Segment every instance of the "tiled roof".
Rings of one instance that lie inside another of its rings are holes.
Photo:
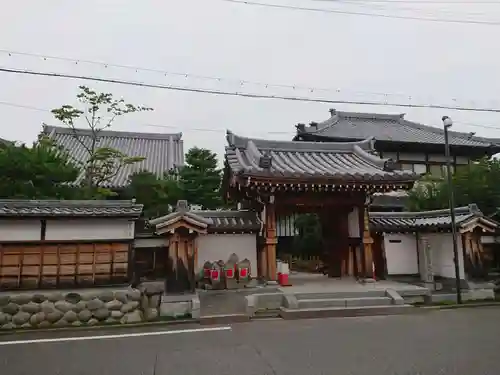
[[[444,130],[436,127],[429,126],[406,120],[403,114],[384,114],[349,112],[337,111],[333,109],[330,111],[331,117],[325,121],[317,124],[313,124],[309,126],[301,125],[297,125],[297,138],[302,134],[307,134],[336,139],[349,140],[362,140],[370,137],[374,137],[376,141],[391,141],[407,143],[415,143],[444,145]],[[497,139],[489,139],[470,135],[472,134],[449,131],[449,141],[450,145],[485,148],[496,147],[496,152],[500,152],[500,144]]]
[[[116,149],[131,157],[145,157],[145,160],[123,168],[119,172],[105,187],[122,187],[127,185],[129,176],[135,172],[146,170],[160,177],[165,172],[177,166],[184,164],[182,133],[170,134],[111,131],[99,131],[98,147],[108,147]],[[88,153],[82,145],[81,141],[89,148],[92,140],[90,129],[77,129],[76,133],[71,129],[63,127],[49,126],[44,126],[44,132],[59,145],[64,147],[76,161],[83,162],[88,159]],[[75,183],[83,181],[85,173],[82,172]]]
[[[167,226],[176,221],[181,217],[186,221],[202,228],[206,228],[208,233],[254,233],[260,231],[261,224],[255,212],[244,210],[237,211],[229,210],[214,211],[206,210],[189,210],[188,205],[186,201],[181,200],[177,204],[176,210],[170,214],[150,220],[146,223],[149,227],[154,226],[158,228]],[[144,230],[141,232],[148,232]]]
[[[369,139],[359,142],[319,143],[313,142],[273,141],[240,137],[228,131],[227,138],[229,144],[226,148],[226,160],[232,172],[243,176],[299,178],[310,180],[324,181],[324,180],[344,182],[369,182],[378,181],[391,182],[412,181],[416,180],[417,175],[411,171],[395,170],[389,159],[381,159],[373,154],[373,141]]]
[[[417,230],[424,231],[447,230],[451,228],[451,218],[449,209],[420,212],[370,212],[370,223],[372,230],[379,232],[394,232],[417,231]],[[468,205],[470,206],[455,208],[455,214],[456,222],[459,227],[464,224],[475,218],[480,218],[486,221],[493,223],[491,219],[486,218],[475,204]]]
[[[142,212],[143,205],[135,203],[131,201],[115,200],[106,201],[102,200],[0,200],[0,217],[98,217],[123,217],[138,218]]]
[[[193,212],[212,221],[208,228],[208,232],[218,233],[223,232],[258,232],[261,227],[260,221],[255,212],[243,210],[239,211],[225,210],[221,211],[193,211]]]

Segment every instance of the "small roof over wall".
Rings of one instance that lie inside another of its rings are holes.
[[[394,233],[413,232],[428,232],[447,231],[451,230],[451,218],[449,209],[419,212],[370,212],[370,223],[371,229],[377,232],[390,232]],[[498,228],[499,223],[483,215],[475,203],[468,206],[455,208],[455,215],[457,226],[460,232],[467,232],[479,227],[488,232],[493,232]]]
[[[144,206],[128,200],[0,200],[0,218],[20,218],[29,217],[38,218],[63,217],[86,218],[111,218],[115,217],[134,218],[138,218],[141,214]]]
[[[373,139],[368,139],[358,142],[320,143],[314,142],[274,141],[239,137],[228,130],[227,137],[228,144],[225,156],[227,166],[232,176],[247,184],[264,182],[271,183],[299,183],[317,185],[340,185],[344,184],[379,185],[391,184],[396,188],[410,188],[418,177],[414,172],[397,169],[390,159],[382,159],[374,154]]]
[[[177,204],[176,211],[170,214],[154,219],[148,221],[147,224],[156,228],[156,233],[164,233],[175,228],[177,223],[184,222],[184,226],[195,230],[198,228],[197,232],[202,233],[257,233],[261,227],[260,221],[256,213],[252,211],[242,210],[238,211],[234,210],[190,210],[187,201],[180,200]]]

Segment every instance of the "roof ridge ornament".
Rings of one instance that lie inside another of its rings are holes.
[[[271,168],[272,164],[272,157],[269,152],[270,151],[265,151],[263,155],[259,158],[259,167],[264,169],[268,170]]]

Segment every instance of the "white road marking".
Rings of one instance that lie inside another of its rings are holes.
[[[0,346],[13,345],[44,343],[66,342],[73,341],[99,340],[110,339],[114,339],[135,337],[156,336],[189,333],[224,331],[231,331],[231,326],[223,326],[221,327],[204,328],[194,329],[187,329],[167,331],[147,332],[123,334],[110,335],[90,336],[70,337],[46,339],[22,340],[0,342]]]

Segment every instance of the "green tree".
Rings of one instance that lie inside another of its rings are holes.
[[[99,93],[85,86],[79,86],[80,92],[76,97],[81,104],[81,108],[76,108],[70,105],[65,105],[52,111],[55,118],[73,130],[73,136],[87,153],[85,160],[80,167],[85,171],[84,188],[87,198],[100,197],[114,194],[111,190],[102,188],[103,184],[112,180],[120,171],[125,166],[142,161],[145,157],[131,157],[113,147],[100,146],[98,142],[100,132],[111,127],[116,118],[132,113],[153,110],[142,106],[135,106],[120,99],[115,99],[111,93]],[[77,122],[81,122],[87,126],[90,131],[90,142],[78,132]]]
[[[303,214],[297,216],[294,224],[298,233],[294,238],[293,250],[296,255],[305,254],[318,256],[322,254],[322,233],[320,220],[317,214]]]
[[[127,199],[135,198],[137,202],[144,205],[144,216],[148,218],[157,217],[169,213],[172,206],[175,206],[176,202],[180,199],[181,195],[179,184],[175,176],[167,172],[160,178],[148,171],[141,171],[130,176],[129,180],[129,184],[125,190],[124,195]]]
[[[220,191],[221,181],[221,171],[217,166],[217,155],[209,150],[197,147],[193,147],[187,153],[185,157],[186,165],[180,168],[179,173],[179,181],[183,199],[187,200],[189,204],[195,204],[200,205],[205,209],[214,209],[221,208],[223,204]]]
[[[78,167],[71,162],[67,153],[63,150],[58,149],[48,138],[42,136],[30,148],[23,144],[18,145],[11,143],[3,144],[0,150],[0,191],[0,198],[23,199],[71,199],[78,198],[80,190],[72,185],[79,173]]]
[[[494,213],[500,205],[500,161],[494,158],[490,159],[485,158],[457,170],[452,179],[456,206],[464,206],[473,203],[477,204],[482,211],[486,214]],[[410,210],[417,211],[448,208],[449,192],[449,188],[447,180],[437,181],[432,181],[427,177],[417,184],[409,194],[409,206]]]

